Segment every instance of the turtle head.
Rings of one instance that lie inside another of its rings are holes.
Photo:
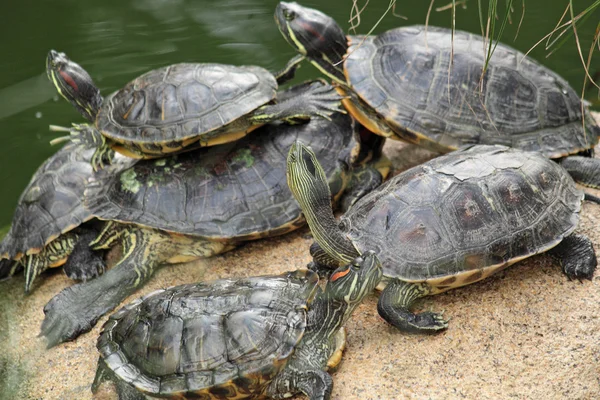
[[[339,83],[345,84],[346,80],[343,71],[343,58],[348,48],[347,39],[342,29],[332,18],[317,10],[301,6],[296,3],[280,2],[276,8],[275,19],[280,31],[288,43],[309,59],[321,71]]]
[[[327,265],[341,265],[351,261],[361,254],[339,228],[332,209],[330,188],[325,174],[315,154],[311,149],[297,140],[289,150],[287,161],[287,180],[290,190],[300,206],[315,239],[319,245],[333,261]]]
[[[349,307],[353,307],[359,304],[367,294],[371,293],[381,281],[383,273],[381,264],[378,258],[373,251],[367,251],[346,265],[335,270],[331,275],[328,281],[326,289],[330,297],[338,301],[346,303]]]
[[[103,101],[99,90],[88,73],[78,64],[72,61],[63,53],[58,52],[54,50],[50,50],[47,57],[46,66],[47,75],[56,88],[60,95],[73,104],[82,115],[90,122],[95,122],[96,115]]]

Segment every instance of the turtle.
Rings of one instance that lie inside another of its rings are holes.
[[[117,264],[97,279],[66,288],[46,304],[42,332],[48,339],[49,346],[74,338],[90,329],[100,317],[112,309],[149,279],[158,265],[184,262],[225,252],[246,241],[284,234],[305,225],[305,220],[286,183],[285,163],[289,147],[298,139],[312,143],[323,164],[334,202],[340,198],[353,171],[353,160],[361,154],[358,126],[348,114],[336,113],[329,119],[317,117],[304,124],[273,123],[263,126],[252,135],[235,142],[201,149],[155,160],[139,160],[135,165],[116,174],[98,172],[85,191],[85,205],[97,219],[108,221],[104,229],[90,245],[94,249],[105,249],[121,243],[124,256]],[[316,89],[322,82],[311,82],[288,89],[293,92]],[[374,163],[373,167],[383,168],[379,174],[365,174],[369,177],[380,178],[388,173],[383,164]],[[369,179],[360,179],[365,186]],[[353,187],[350,196],[358,191]]]
[[[384,278],[379,288],[383,290],[378,302],[378,312],[390,324],[403,331],[433,333],[447,328],[448,324],[441,314],[432,312],[413,313],[410,309],[415,300],[478,281],[516,262],[539,253],[548,252],[559,261],[563,271],[569,278],[591,279],[597,264],[592,242],[585,235],[573,233],[577,225],[584,195],[567,172],[557,164],[538,152],[528,152],[499,145],[474,145],[465,147],[400,173],[359,200],[337,221],[324,199],[329,195],[319,163],[311,149],[298,142],[291,147],[287,163],[288,185],[301,206],[316,242],[311,247],[315,270],[329,270],[352,259],[367,249],[375,251],[381,261],[384,271]]]
[[[344,324],[366,295],[373,291],[382,277],[381,265],[373,252],[366,252],[350,263],[337,269],[330,277],[323,291],[319,286],[317,273],[309,270],[298,270],[278,275],[219,280],[208,283],[187,284],[156,291],[127,305],[110,317],[97,341],[100,357],[92,391],[96,393],[104,381],[115,381],[120,400],[141,400],[147,397],[212,399],[285,398],[302,392],[312,400],[330,400],[333,382],[329,371],[336,368],[341,359],[346,339]]]
[[[25,292],[29,293],[35,278],[47,268],[62,266],[66,275],[73,279],[85,281],[97,276],[104,271],[105,266],[101,252],[94,252],[86,245],[99,234],[100,224],[85,207],[83,201],[84,191],[89,179],[94,173],[90,162],[95,149],[84,143],[67,143],[40,166],[19,198],[9,231],[0,244],[0,279],[12,276],[21,266],[25,266]],[[131,164],[132,160],[119,156],[105,173],[110,174]],[[88,130],[88,126],[77,126],[73,129]]]
[[[600,128],[581,99],[565,79],[517,50],[498,42],[491,58],[486,66],[486,39],[475,34],[438,27],[415,25],[393,29],[375,36],[347,36],[333,19],[319,11],[293,3],[280,2],[276,8],[275,19],[284,38],[322,72],[336,83],[346,109],[367,128],[382,136],[415,144],[436,152],[446,153],[467,144],[498,144],[541,153],[560,162],[580,184],[600,189],[600,160],[591,158],[600,134]]]
[[[79,65],[71,60],[63,53],[51,50],[47,57],[47,75],[60,94],[71,103],[96,129],[85,132],[93,134],[82,139],[93,143],[98,149],[92,162],[97,170],[110,160],[105,152],[111,148],[131,158],[156,158],[186,150],[234,141],[267,122],[278,120],[295,121],[308,118],[312,115],[328,116],[340,107],[340,98],[333,89],[326,93],[327,86],[315,87],[315,91],[276,102],[278,85],[292,78],[299,61],[291,60],[285,69],[275,75],[263,68],[256,66],[239,66],[211,63],[183,63],[166,66],[145,73],[104,99],[88,73]]]

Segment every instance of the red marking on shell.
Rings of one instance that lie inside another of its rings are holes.
[[[61,70],[59,73],[61,76],[69,86],[70,86],[76,91],[78,91],[78,86],[74,80],[68,74]]]
[[[331,277],[331,281],[333,282],[340,278],[341,278],[347,275],[350,271],[349,267],[348,269],[338,272],[334,273]]]

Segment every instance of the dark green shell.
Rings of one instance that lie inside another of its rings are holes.
[[[259,393],[282,368],[302,337],[306,326],[307,308],[318,289],[318,276],[313,271],[297,270],[283,275],[221,280],[207,283],[188,284],[154,292],[129,304],[111,316],[105,325],[97,343],[103,362],[120,378],[146,394],[167,397],[187,396],[195,398],[234,398],[238,391],[242,392],[250,386]]]
[[[75,144],[67,144],[43,163],[36,172],[20,197],[13,217],[10,229],[0,245],[0,258],[16,259],[25,254],[33,254],[38,252],[58,236],[77,227],[93,217],[85,208],[83,204],[83,195],[88,179],[93,173],[90,160],[94,150]]]
[[[278,229],[289,230],[285,225],[303,223],[300,210],[287,185],[285,167],[287,152],[294,141],[298,140],[311,145],[323,165],[333,193],[338,194],[343,187],[342,176],[350,163],[351,153],[357,145],[355,124],[348,115],[337,113],[330,122],[321,118],[312,118],[308,124],[290,125],[281,123],[266,125],[256,130],[252,136],[232,143],[197,150],[158,160],[144,160],[118,174],[98,174],[86,192],[86,204],[94,214],[101,219],[140,224],[168,231],[218,239],[244,239],[276,234]]]
[[[500,266],[547,250],[557,244],[577,227],[583,195],[566,171],[557,164],[536,152],[525,152],[500,146],[474,146],[463,151],[453,152],[401,173],[358,201],[342,218],[340,226],[361,250],[373,249],[381,260],[385,276],[396,277],[408,281],[421,281],[461,274],[467,271],[484,271],[487,267]]]
[[[106,99],[98,114],[96,124],[99,130],[108,137],[118,142],[147,143],[172,143],[174,147],[181,147],[180,142],[190,138],[198,137],[228,124],[276,98],[277,83],[273,75],[265,69],[254,66],[236,66],[217,64],[177,64],[154,70],[140,76]]]
[[[560,76],[514,49],[499,43],[495,49],[481,83],[480,79],[485,61],[485,44],[481,36],[457,30],[452,38],[450,29],[434,27],[411,26],[391,30],[377,36],[350,38],[349,54],[344,67],[350,85],[363,101],[376,111],[395,130],[405,132],[416,143],[422,143],[422,136],[448,150],[453,150],[465,144],[501,144],[529,151],[539,151],[550,157],[560,157],[594,147],[598,140],[600,129],[586,111],[586,132],[582,126],[581,101],[577,93]],[[452,44],[453,54],[450,76],[449,71]]]

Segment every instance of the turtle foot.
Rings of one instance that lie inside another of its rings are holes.
[[[83,333],[90,331],[99,319],[114,308],[125,298],[136,289],[132,286],[128,285],[123,281],[118,280],[118,274],[110,274],[115,270],[114,268],[98,278],[66,288],[52,298],[44,308],[45,317],[42,323],[40,335],[47,337],[49,348],[63,342],[73,340]]]
[[[65,265],[64,269],[65,274],[71,279],[85,282],[91,279],[96,278],[105,272],[106,267],[104,261],[101,259],[95,259],[88,262],[84,264],[80,264],[77,268],[69,268]]]
[[[413,321],[411,321],[412,326],[420,333],[434,333],[448,328],[448,321],[443,318],[443,313],[425,312],[419,314],[415,314],[415,317]]]
[[[442,313],[426,312],[414,314],[402,309],[382,309],[382,307],[378,306],[379,314],[389,323],[399,329],[406,332],[424,334],[433,334],[444,330],[448,328],[448,321],[444,319]]]
[[[304,103],[304,110],[307,116],[316,115],[330,120],[330,117],[335,113],[346,113],[341,104],[342,97],[329,85],[324,85],[321,81],[316,81],[311,83],[309,87],[306,91],[303,96],[299,96],[301,101]]]
[[[591,280],[595,271],[597,264],[597,260],[592,242],[586,236],[579,234],[572,234],[564,239],[561,243],[548,252],[560,262],[563,271],[569,279],[576,279],[580,280],[585,279]]]
[[[103,274],[106,268],[103,256],[104,251],[95,251],[90,248],[89,243],[97,237],[98,233],[93,230],[81,233],[72,251],[63,268],[63,270],[68,277],[74,280],[79,280],[84,282],[90,279],[95,278]]]
[[[83,333],[90,331],[97,321],[107,310],[98,310],[93,301],[87,301],[81,290],[80,285],[75,285],[65,289],[51,299],[44,308],[45,317],[42,323],[40,336],[45,336],[48,342],[46,347],[50,348],[60,343],[73,340]]]

